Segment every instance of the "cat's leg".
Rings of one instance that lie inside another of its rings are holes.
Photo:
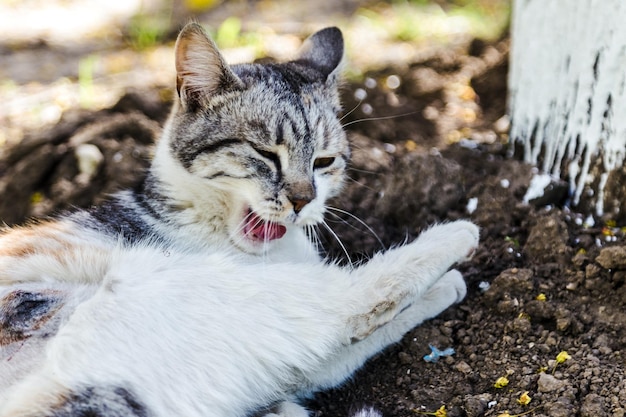
[[[363,365],[367,360],[387,347],[400,341],[405,334],[423,322],[438,315],[451,305],[461,301],[466,295],[466,286],[462,276],[457,270],[451,270],[445,274],[420,297],[402,311],[391,321],[377,329],[364,339],[346,346],[328,360],[315,376],[311,378],[310,392],[334,387],[340,384]],[[304,395],[309,395],[307,391]]]
[[[447,272],[450,266],[472,254],[478,243],[479,229],[470,222],[459,221],[436,226],[423,233],[412,243],[378,256],[353,272],[358,276],[353,292],[364,298],[363,303],[372,306],[365,313],[352,315],[348,320],[344,345],[313,374],[306,375],[309,383],[300,394],[305,395],[313,391],[338,385],[347,378],[369,358],[387,346],[400,340],[405,333],[423,321],[438,314],[453,303],[459,301],[465,296],[466,286],[459,272],[454,270]]]
[[[353,342],[364,339],[377,329],[390,321],[401,311],[422,295],[447,272],[454,263],[465,260],[472,255],[478,244],[479,230],[473,223],[466,221],[458,221],[435,226],[420,235],[414,242],[376,256],[366,264],[353,272],[364,287],[370,302],[377,302],[372,309],[363,314],[352,317],[348,326]]]
[[[307,417],[311,414],[304,407],[292,402],[281,402],[276,408],[274,412],[265,415],[262,417]],[[370,407],[365,407],[350,415],[350,417],[383,417],[381,413],[375,409]]]
[[[294,402],[284,401],[276,406],[270,413],[264,415],[263,417],[309,417],[309,412],[304,407]]]

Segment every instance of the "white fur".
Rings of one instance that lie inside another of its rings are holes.
[[[79,286],[64,286],[68,306],[78,305],[71,317],[45,349],[45,358],[37,360],[37,369],[0,397],[7,400],[0,407],[1,417],[36,416],[52,409],[61,397],[87,386],[123,386],[135,394],[153,416],[241,416],[276,402],[294,400],[318,390],[340,384],[371,356],[402,337],[404,333],[424,320],[437,314],[465,295],[465,285],[458,272],[448,270],[451,265],[471,254],[478,242],[478,229],[469,222],[459,221],[431,228],[412,243],[376,256],[369,262],[352,270],[324,264],[291,262],[256,264],[229,254],[204,255],[184,253],[148,246],[113,251],[106,262],[110,267],[95,294]],[[307,415],[304,409],[291,402],[276,407],[279,415],[295,417]],[[56,288],[59,284],[41,283],[42,288]]]
[[[137,208],[135,196],[129,191],[116,195],[118,204],[134,208],[135,224],[157,233],[159,245],[138,239],[130,247],[119,243],[113,236],[90,229],[94,221],[86,211],[40,225],[3,231],[0,235],[0,297],[10,308],[12,291],[55,293],[63,302],[52,318],[37,321],[26,338],[16,334],[9,322],[0,334],[0,417],[77,416],[68,412],[87,391],[89,406],[96,407],[97,415],[125,417],[126,397],[131,396],[153,417],[237,417],[268,408],[268,416],[303,417],[309,413],[294,401],[343,382],[370,357],[401,338],[409,330],[463,298],[466,290],[461,274],[449,267],[470,254],[478,243],[478,228],[469,222],[460,221],[433,227],[411,243],[379,255],[355,269],[324,264],[301,228],[323,221],[325,199],[339,192],[348,153],[346,139],[334,115],[338,103],[333,73],[325,83],[330,92],[307,90],[302,97],[303,105],[331,100],[327,105],[309,108],[310,120],[331,120],[312,128],[313,138],[322,143],[324,134],[334,138],[325,150],[319,145],[306,159],[280,149],[284,186],[278,191],[267,188],[268,179],[249,177],[242,161],[257,149],[233,145],[228,151],[242,154],[228,160],[199,155],[187,166],[172,154],[171,146],[181,139],[176,124],[199,123],[180,109],[216,89],[226,79],[235,84],[240,80],[227,68],[215,46],[193,23],[181,34],[176,49],[180,102],[176,106],[159,142],[150,172],[159,183],[159,192],[171,210],[163,210],[158,219]],[[279,117],[277,109],[289,110],[289,103],[265,103],[270,94],[258,86],[230,95],[228,120],[244,127],[247,116],[266,121]],[[311,44],[320,51],[305,50],[305,59],[321,59],[329,71],[343,52],[336,28],[315,34]],[[267,221],[277,222],[286,228],[286,235],[265,243],[246,237],[241,229],[249,212]],[[295,210],[290,187],[315,188],[315,198],[300,210]],[[315,157],[334,157],[335,172],[314,169]],[[0,309],[5,321],[30,322]],[[201,123],[190,137],[197,139],[208,133]],[[286,143],[295,142],[293,127],[283,131]],[[212,177],[214,172],[231,167],[229,175]],[[226,92],[211,99],[212,106],[230,94]],[[359,416],[379,416],[375,411],[365,409]],[[116,222],[115,212],[107,224]]]

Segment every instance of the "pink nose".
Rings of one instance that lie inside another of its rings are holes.
[[[290,198],[290,202],[292,203],[294,211],[297,215],[311,200],[307,198],[297,197],[293,197],[295,198]]]

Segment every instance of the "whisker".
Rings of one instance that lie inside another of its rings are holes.
[[[242,233],[245,228],[248,221],[253,214],[252,212],[246,215],[239,223],[235,229],[234,234],[238,239],[232,241],[236,245],[245,240],[244,232]],[[263,220],[259,218],[251,227],[254,228],[261,224]],[[264,246],[264,253],[266,250]]]
[[[380,172],[367,170],[356,168],[352,166],[347,167],[347,171],[351,171],[360,173],[371,174],[376,174],[380,175],[381,174]]]
[[[243,231],[250,217],[253,216],[253,212],[249,212],[239,223],[235,229],[235,233],[238,234],[242,231]]]
[[[327,209],[341,213],[351,217],[362,225],[373,235],[384,250],[388,250],[380,238],[371,227],[357,216],[345,210],[330,206],[326,206]],[[329,211],[329,214],[333,214],[339,218],[339,216]]]
[[[316,229],[313,225],[309,225],[311,235],[313,238],[315,242],[316,247],[318,251],[318,253],[322,251],[323,251],[323,246],[320,239],[319,235],[316,230]]]
[[[377,192],[380,190],[377,190],[363,183],[362,183],[355,179],[348,176],[347,179],[351,181],[352,181],[358,185],[363,187],[373,192]]]
[[[320,222],[336,240],[342,249],[346,256],[348,261],[349,268],[352,269],[353,265],[352,259],[351,258],[346,248],[342,242],[336,234],[325,221]]]
[[[339,120],[341,122],[344,118],[348,116],[352,113],[363,103],[363,99],[361,99],[351,110],[342,116]]]
[[[343,125],[341,126],[344,128],[353,124],[361,122],[370,121],[385,120],[397,118],[415,114],[419,113],[416,110],[412,112],[396,115],[384,116],[378,117],[366,118],[362,119],[354,120]]]

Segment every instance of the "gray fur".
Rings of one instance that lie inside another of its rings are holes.
[[[86,387],[77,392],[66,395],[62,402],[44,417],[149,417],[148,409],[137,399],[133,393],[122,387],[103,387]]]
[[[160,144],[177,164],[200,183],[194,187],[206,188],[204,195],[209,196],[227,180],[232,194],[244,188],[237,185],[238,180],[259,189],[267,202],[282,210],[293,208],[296,217],[304,205],[319,197],[316,175],[337,178],[332,184],[340,184],[349,158],[349,146],[337,117],[340,107],[338,89],[338,73],[343,51],[343,39],[338,28],[327,28],[309,37],[296,60],[285,63],[227,65],[214,44],[197,24],[189,24],[181,33],[177,42],[177,88],[179,99],[172,111]],[[196,209],[200,202],[180,198],[180,186],[173,186],[169,179],[177,174],[153,165],[143,183],[136,189],[119,194],[111,201],[86,213],[75,213],[72,218],[80,224],[114,236],[121,235],[129,241],[148,238],[171,242],[171,233],[190,222],[179,214]],[[322,166],[315,161],[316,155],[324,156],[325,151],[332,153],[332,166]],[[323,199],[339,192],[339,185],[333,185]],[[288,156],[282,163],[276,148],[285,149]],[[227,212],[230,208],[225,202],[221,210]]]

